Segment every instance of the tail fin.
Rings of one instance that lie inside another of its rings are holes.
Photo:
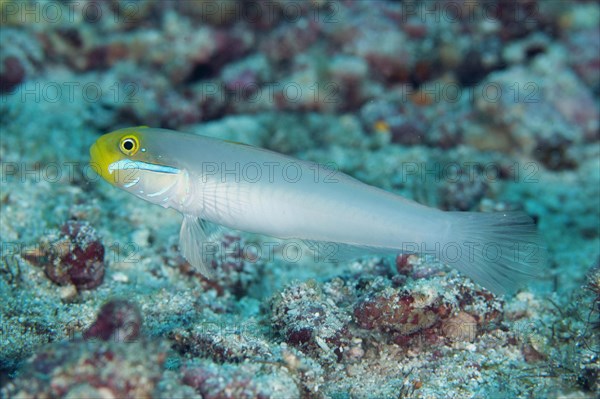
[[[450,233],[444,244],[450,250],[442,251],[442,261],[455,268],[489,290],[496,294],[511,293],[529,280],[540,277],[543,269],[546,264],[546,249],[537,233],[535,224],[531,218],[522,212],[477,213],[473,212],[447,212],[451,224]]]

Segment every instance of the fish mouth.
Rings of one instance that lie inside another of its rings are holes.
[[[99,175],[100,173],[98,165],[98,161],[100,158],[100,152],[96,143],[94,143],[90,148],[90,165]]]
[[[131,170],[148,171],[157,173],[172,174],[178,174],[180,171],[180,169],[173,167],[165,165],[140,161],[125,159],[123,159],[108,165],[108,171],[111,175],[114,171],[125,170]]]
[[[90,167],[99,175],[109,182],[112,180],[109,177],[108,168],[109,160],[107,154],[103,152],[96,141],[90,148]]]
[[[93,143],[91,147],[90,148],[90,163],[93,164],[99,157],[99,150],[97,144],[98,143]]]

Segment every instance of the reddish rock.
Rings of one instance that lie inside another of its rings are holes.
[[[138,307],[133,303],[123,300],[113,300],[103,305],[98,314],[97,318],[90,328],[84,332],[83,337],[87,339],[97,338],[104,341],[113,340],[117,342],[131,342],[135,340],[139,337],[142,322],[142,318]]]
[[[398,333],[401,335],[407,335],[415,333],[431,327],[443,318],[447,317],[449,313],[449,306],[442,305],[441,298],[424,303],[421,298],[416,298],[410,293],[395,293],[389,295],[383,294],[365,299],[354,310],[354,319],[361,328],[386,332]]]
[[[22,83],[24,79],[26,74],[25,69],[21,63],[18,58],[11,56],[4,59],[3,66],[0,70],[0,93],[10,92],[17,86]]]
[[[105,273],[104,264],[105,249],[96,232],[87,222],[69,221],[62,226],[61,231],[62,236],[59,241],[53,243],[47,254],[48,261],[45,266],[45,272],[49,279],[60,285],[74,284],[78,289],[93,289],[101,284]]]

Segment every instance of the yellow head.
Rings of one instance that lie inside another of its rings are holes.
[[[122,129],[103,135],[91,146],[90,150],[91,162],[90,160],[91,167],[107,181],[112,184],[118,186],[122,183],[128,183],[124,180],[126,173],[122,173],[126,168],[115,169],[115,165],[120,161],[123,166],[126,166],[123,161],[129,160],[133,161],[137,158],[136,155],[142,148],[140,144],[140,132],[148,127],[141,126]],[[132,161],[131,169],[136,168]]]
[[[169,198],[168,190],[176,185],[181,171],[175,164],[177,163],[168,148],[168,140],[165,136],[164,130],[142,126],[121,129],[102,136],[90,147],[91,167],[107,181],[112,184],[148,201],[165,206]]]

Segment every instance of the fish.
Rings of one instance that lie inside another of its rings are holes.
[[[362,182],[327,165],[302,160],[251,145],[165,129],[141,126],[120,129],[100,136],[90,148],[91,166],[107,182],[153,204],[175,209],[183,215],[179,236],[179,249],[184,258],[202,274],[210,278],[214,273],[207,260],[207,246],[213,235],[208,226],[233,229],[275,237],[283,240],[296,239],[309,244],[334,244],[350,249],[347,253],[414,253],[432,255],[496,295],[513,293],[529,280],[541,278],[545,263],[545,249],[532,219],[523,212],[453,212],[436,209]]]

